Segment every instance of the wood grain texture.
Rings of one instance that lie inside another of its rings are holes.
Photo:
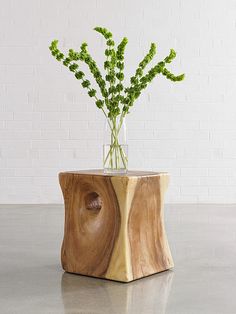
[[[161,189],[160,190],[162,176],[157,177],[148,177],[141,179],[139,179],[136,187],[131,206],[130,211],[128,226],[130,246],[131,248],[131,261],[133,268],[133,277],[138,278],[160,271],[166,270],[172,264],[172,260],[169,255],[165,252],[167,244],[162,216],[162,212]],[[140,195],[145,195],[145,197],[140,197]]]
[[[163,220],[163,204],[164,194],[168,184],[168,173],[133,172],[123,175],[105,175],[99,170],[94,171],[68,172],[58,174],[65,202],[65,220],[64,237],[62,246],[61,255],[63,269],[69,272],[127,282],[165,270],[173,267],[173,262],[165,232]]]
[[[115,239],[117,237],[120,225],[120,216],[119,209],[113,187],[109,179],[79,175],[68,174],[60,176],[61,184],[63,186],[65,201],[67,204],[66,208],[65,233],[62,250],[62,264],[64,269],[70,272],[81,273],[87,275],[96,276],[100,277],[105,275],[110,261]]]

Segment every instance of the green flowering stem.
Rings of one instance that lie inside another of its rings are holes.
[[[109,127],[111,131],[111,144],[108,155],[105,159],[105,163],[110,159],[109,165],[115,169],[119,168],[122,162],[125,168],[127,165],[127,158],[121,146],[118,141],[118,136],[122,126],[125,117],[129,112],[135,101],[141,94],[144,89],[150,84],[157,75],[161,74],[173,82],[178,82],[184,80],[184,74],[176,75],[169,71],[167,65],[171,63],[176,56],[176,52],[171,48],[169,55],[155,65],[144,74],[145,69],[153,59],[156,53],[156,43],[151,43],[148,53],[144,57],[139,64],[134,74],[130,79],[130,86],[125,88],[123,84],[124,76],[124,53],[128,41],[126,37],[123,38],[116,48],[112,33],[105,28],[97,27],[94,30],[101,34],[106,39],[106,44],[104,68],[106,72],[104,79],[95,61],[88,52],[87,43],[82,43],[79,53],[71,48],[66,55],[58,49],[58,40],[53,40],[49,48],[54,58],[60,62],[72,72],[76,79],[80,81],[82,87],[86,89],[89,96],[94,100],[97,107],[101,109],[108,122]],[[85,76],[84,72],[80,70],[80,62],[86,63],[101,92],[101,97],[97,96],[97,90],[91,87],[91,82]]]
[[[88,51],[87,47],[87,43],[82,43],[81,47],[79,48],[81,49],[80,52],[79,56],[81,61],[86,63],[90,70],[90,71],[98,85],[100,89],[102,96],[106,98],[108,95],[108,93],[106,89],[106,84],[99,70],[95,61],[91,56]]]
[[[127,163],[128,159],[123,150],[122,146],[118,143],[115,141],[113,141],[110,146],[109,152],[108,152],[103,164],[104,164],[105,169],[107,166],[107,161],[109,166],[110,164],[110,168],[114,170],[115,169],[127,169]],[[115,154],[115,161],[114,159],[115,164],[115,168],[114,168],[113,163],[113,154]],[[121,156],[122,163],[120,162],[120,158]],[[108,158],[110,157],[109,162],[108,163]]]
[[[122,159],[123,164],[125,169],[127,169],[128,158],[124,152],[122,146],[119,146],[119,148]]]
[[[110,122],[110,121],[109,117],[108,117],[106,112],[105,112],[104,108],[101,108],[103,112],[103,113],[105,116],[108,122],[108,124],[113,135],[114,136],[115,136],[113,128]]]
[[[126,169],[127,167],[127,163],[128,159],[123,150],[122,145],[119,144],[118,136],[119,136],[120,127],[117,127],[116,120],[114,119],[113,118],[112,123],[113,127],[111,135],[111,142],[108,153],[104,159],[104,167],[107,167],[107,162],[111,169]]]
[[[110,32],[105,28],[99,27],[95,27],[94,30],[101,34],[104,38],[105,38],[107,47],[105,51],[106,60],[104,63],[104,68],[107,72],[106,79],[110,86],[108,91],[108,95],[112,95],[112,100],[114,96],[114,90],[113,86],[115,82],[116,78],[115,75],[114,68],[116,64],[116,54],[114,48],[115,43],[114,42],[112,33]]]
[[[184,74],[183,74],[176,76],[166,69],[166,63],[171,63],[172,61],[176,56],[176,52],[172,49],[171,49],[169,54],[164,60],[160,62],[150,69],[146,75],[143,75],[139,78],[136,77],[135,79],[131,78],[131,85],[130,87],[126,89],[127,95],[126,100],[125,100],[128,107],[128,108],[132,106],[135,99],[136,99],[141,95],[141,91],[146,88],[149,83],[159,74],[163,74],[168,79],[169,79],[174,82],[180,81],[184,79]]]

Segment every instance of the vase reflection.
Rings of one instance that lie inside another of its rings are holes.
[[[62,274],[61,286],[62,298],[63,300],[65,313],[82,313],[99,314],[112,313],[123,314],[134,313],[145,314],[150,313],[161,314],[165,314],[174,275],[173,271],[166,271],[161,273],[135,281],[127,284],[94,278],[66,273]]]

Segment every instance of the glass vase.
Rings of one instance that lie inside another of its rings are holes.
[[[116,173],[126,173],[128,165],[128,146],[126,142],[126,125],[125,118],[119,117],[112,119],[107,118],[105,122],[104,133],[103,157],[103,164],[104,172],[113,174]]]

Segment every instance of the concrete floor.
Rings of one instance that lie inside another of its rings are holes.
[[[63,224],[64,214],[63,207],[58,205],[0,205],[0,314],[51,314],[70,313],[93,314],[97,313],[122,314],[130,313],[135,314],[210,314],[236,314],[236,205],[176,205],[166,206],[165,211],[166,228],[175,263],[174,271],[168,271],[126,284],[64,273],[60,265],[60,249],[63,233]]]

